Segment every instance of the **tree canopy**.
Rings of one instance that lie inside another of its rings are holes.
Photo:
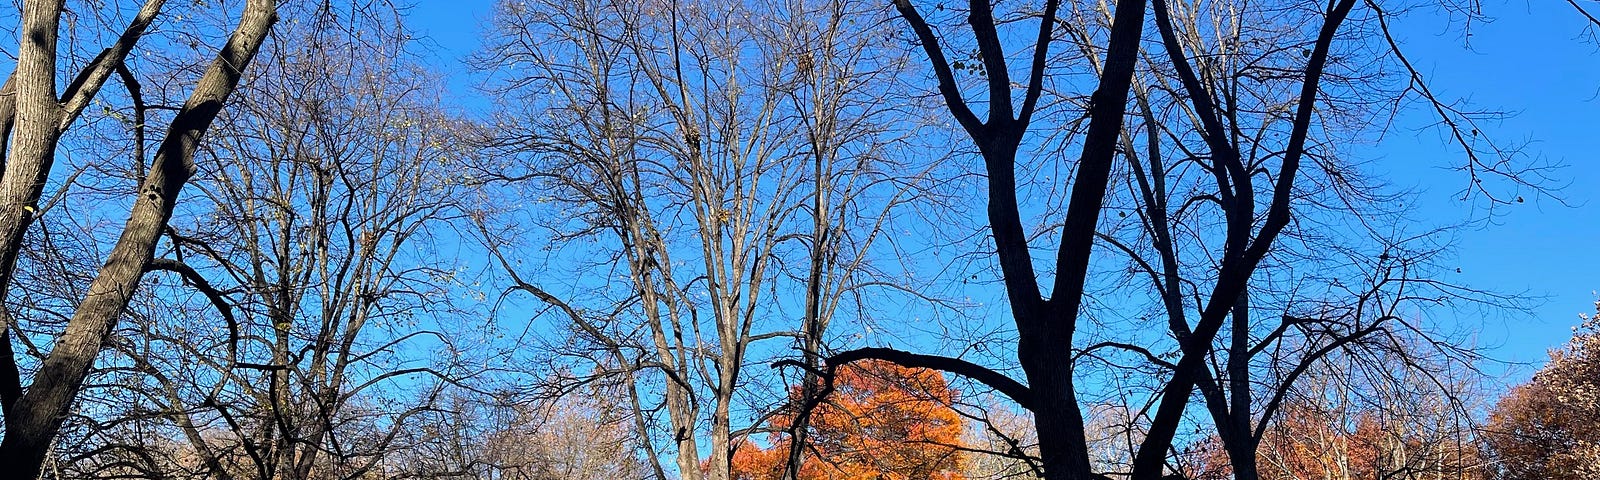
[[[909,368],[882,361],[867,361],[846,366],[836,373],[826,399],[812,411],[809,426],[808,456],[799,470],[799,478],[809,480],[856,478],[960,480],[964,478],[959,470],[966,422],[951,406],[960,393],[947,386],[943,376],[935,370]],[[732,461],[733,479],[754,480],[781,477],[787,460],[789,437],[776,432],[768,437],[769,448],[762,448],[749,441],[737,449]],[[788,429],[794,414],[781,414],[772,420],[772,427],[780,431]],[[802,392],[795,390],[790,397],[795,404],[804,401]]]

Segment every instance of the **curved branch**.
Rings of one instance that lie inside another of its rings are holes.
[[[157,271],[165,271],[176,273],[184,280],[193,286],[209,300],[223,318],[228,327],[229,341],[228,346],[229,362],[237,364],[238,359],[239,325],[233,313],[232,307],[225,294],[215,288],[197,271],[182,261],[164,258],[154,258],[144,268],[144,272]]]
[[[1003,374],[983,366],[957,358],[921,354],[880,347],[870,347],[841,352],[827,358],[825,362],[827,369],[825,377],[831,380],[833,372],[839,366],[858,361],[871,359],[887,361],[901,366],[915,368],[926,368],[959,375],[982,383],[1008,397],[1026,409],[1032,410],[1032,394],[1027,386]],[[791,360],[774,363],[774,367],[790,364]]]
[[[1275,390],[1272,397],[1266,405],[1256,428],[1252,435],[1258,442],[1265,434],[1273,415],[1278,411],[1285,400],[1296,380],[1318,362],[1329,354],[1382,329],[1383,323],[1389,320],[1399,320],[1396,316],[1386,315],[1379,318],[1372,324],[1367,327],[1338,338],[1329,344],[1315,350],[1299,361]]]
[[[1103,348],[1115,348],[1139,354],[1143,356],[1153,364],[1169,369],[1176,369],[1176,366],[1170,362],[1162,359],[1144,347],[1127,343],[1110,341],[1105,341],[1090,346],[1081,350],[1074,356],[1074,360],[1085,355],[1089,355],[1094,351]]]

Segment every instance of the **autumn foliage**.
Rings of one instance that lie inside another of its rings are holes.
[[[1262,480],[1344,480],[1390,478],[1443,478],[1465,480],[1480,480],[1482,462],[1475,446],[1462,440],[1455,432],[1445,432],[1424,418],[1387,414],[1374,410],[1333,408],[1300,402],[1287,405],[1264,434],[1257,452],[1258,471]],[[1196,480],[1233,480],[1234,474],[1228,458],[1217,439],[1211,438],[1191,448],[1186,477]]]
[[[1529,480],[1534,479],[1571,480],[1600,478],[1600,314],[1586,318],[1573,339],[1563,348],[1552,352],[1550,362],[1527,383],[1512,390],[1496,406],[1485,429],[1485,438],[1496,465],[1495,474],[1499,480]]]
[[[807,451],[798,476],[803,480],[882,479],[887,480],[960,480],[960,444],[964,428],[962,417],[949,406],[956,394],[937,371],[901,367],[887,362],[865,361],[840,368],[834,381],[835,390],[811,415]],[[762,448],[749,441],[740,446],[732,458],[733,480],[766,480],[779,478],[785,466],[790,440],[781,434],[773,434],[768,438],[770,447]],[[793,420],[792,415],[778,417],[771,426],[776,430],[786,429]],[[801,394],[795,389],[790,397],[798,403]]]

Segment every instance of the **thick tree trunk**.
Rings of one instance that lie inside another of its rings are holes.
[[[1137,59],[1146,8],[1145,0],[1117,0],[1098,87],[1092,97],[1089,127],[1077,167],[1057,253],[1055,275],[1048,299],[1042,297],[1020,212],[1016,178],[1017,155],[1042,90],[1058,2],[1046,2],[1021,108],[1014,109],[1012,87],[1003,47],[989,0],[972,0],[969,19],[988,78],[987,120],[980,120],[966,103],[935,32],[909,0],[900,0],[894,3],[921,43],[939,82],[939,89],[952,115],[971,136],[983,157],[988,180],[988,218],[1007,295],[1018,332],[1018,360],[1029,380],[1021,399],[1034,414],[1046,480],[1087,480],[1099,477],[1090,466],[1083,421],[1073,379],[1074,336],[1095,235],[1119,141]],[[977,367],[971,369],[987,377],[998,373]]]
[[[31,385],[6,417],[6,437],[0,444],[0,465],[6,465],[15,478],[36,478],[65,415],[75,399],[94,360],[135,291],[175,205],[180,190],[194,172],[193,155],[199,141],[238,83],[243,71],[259,49],[276,17],[274,0],[249,0],[238,27],[199,81],[194,91],[171,125],[150,172],[140,188],[125,229],[66,328],[36,374]],[[53,29],[40,29],[40,23],[57,23],[60,8],[53,13],[35,11],[40,5],[30,3],[25,37],[36,43],[41,38],[54,39]],[[38,109],[59,109],[52,100],[50,106],[34,101],[19,110],[19,120],[37,121]],[[7,172],[4,195],[5,209],[21,208],[11,202],[15,196],[13,177]],[[52,67],[53,60],[45,61],[29,55],[25,69]],[[26,223],[0,222],[0,234],[21,236],[4,228],[25,228]],[[34,146],[35,139],[21,138],[19,143],[30,149],[53,149],[53,145]],[[52,132],[52,127],[28,123],[26,127]],[[40,86],[24,81],[30,91]],[[30,130],[18,129],[19,138]],[[26,185],[36,192],[40,185]],[[36,50],[43,48],[35,45],[25,49]]]
[[[14,119],[7,119],[7,123],[13,128],[0,187],[0,292],[5,292],[13,279],[16,260],[22,248],[23,235],[37,213],[37,203],[52,163],[60,133],[59,128],[63,110],[57,100],[56,77],[57,43],[63,2],[59,0],[26,1],[23,10],[21,39],[15,72],[10,82],[15,82],[14,96],[5,102],[14,109]]]
[[[1089,460],[1082,413],[1073,390],[1071,360],[1070,355],[1047,354],[1037,356],[1022,364],[1029,374],[1030,387],[1035,396],[1034,413],[1044,476],[1048,480],[1089,480],[1094,478]],[[1070,352],[1069,348],[1058,349],[1062,352]]]
[[[57,0],[27,2],[24,6],[23,32],[16,69],[0,91],[0,139],[10,139],[10,145],[0,151],[0,223],[0,297],[9,288],[14,276],[15,263],[20,253],[24,234],[39,213],[37,204],[53,164],[55,150],[63,133],[90,102],[113,72],[117,70],[158,14],[166,0],[148,0],[114,43],[105,49],[74,78],[59,98],[56,90],[58,33],[64,2]]]

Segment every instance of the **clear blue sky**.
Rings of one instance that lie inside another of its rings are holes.
[[[1527,203],[1509,208],[1491,224],[1463,232],[1457,244],[1461,283],[1506,292],[1522,292],[1546,298],[1535,304],[1532,318],[1510,317],[1486,322],[1482,339],[1500,359],[1523,362],[1543,362],[1546,350],[1567,340],[1579,313],[1594,313],[1595,291],[1600,289],[1600,184],[1600,133],[1600,56],[1596,45],[1580,39],[1583,25],[1564,2],[1541,0],[1485,1],[1494,21],[1476,26],[1467,49],[1458,33],[1445,31],[1437,20],[1418,19],[1405,24],[1405,40],[1414,61],[1446,98],[1466,98],[1479,108],[1513,111],[1511,118],[1490,127],[1498,138],[1531,142],[1528,152],[1567,166],[1555,174],[1566,187],[1557,192],[1570,206],[1529,194]],[[1452,199],[1465,181],[1459,174],[1439,169],[1460,157],[1454,150],[1444,150],[1437,132],[1417,128],[1419,117],[1402,119],[1411,126],[1388,138],[1369,153],[1385,168],[1394,168],[1393,182],[1423,188],[1425,215],[1448,219],[1483,215]],[[1524,377],[1530,372],[1523,368],[1514,378]]]
[[[1455,245],[1461,273],[1449,280],[1484,289],[1539,296],[1531,315],[1502,316],[1484,321],[1480,340],[1498,360],[1542,364],[1547,350],[1567,340],[1579,313],[1594,312],[1595,291],[1600,289],[1600,199],[1593,184],[1600,180],[1600,80],[1600,52],[1580,38],[1583,26],[1564,3],[1547,0],[1488,0],[1485,8],[1495,21],[1474,26],[1469,49],[1458,31],[1447,29],[1434,13],[1420,12],[1398,26],[1409,55],[1443,97],[1468,99],[1477,107],[1513,111],[1516,115],[1490,128],[1497,138],[1532,142],[1528,152],[1567,165],[1555,175],[1567,187],[1557,193],[1571,206],[1527,193],[1528,202],[1501,211],[1492,223],[1461,232]],[[1443,168],[1460,158],[1435,132],[1424,127],[1432,119],[1415,110],[1400,119],[1398,127],[1380,143],[1351,153],[1369,158],[1395,183],[1423,191],[1418,216],[1444,223],[1482,217],[1485,213],[1457,200],[1464,178]],[[491,0],[422,0],[411,13],[412,25],[437,48],[438,61],[451,73],[450,86],[462,106],[479,111],[486,105],[472,90],[475,80],[460,69],[460,58],[477,49],[481,23],[489,15]],[[1435,312],[1469,325],[1481,323],[1471,312]],[[1512,367],[1506,380],[1521,381],[1532,369]]]

